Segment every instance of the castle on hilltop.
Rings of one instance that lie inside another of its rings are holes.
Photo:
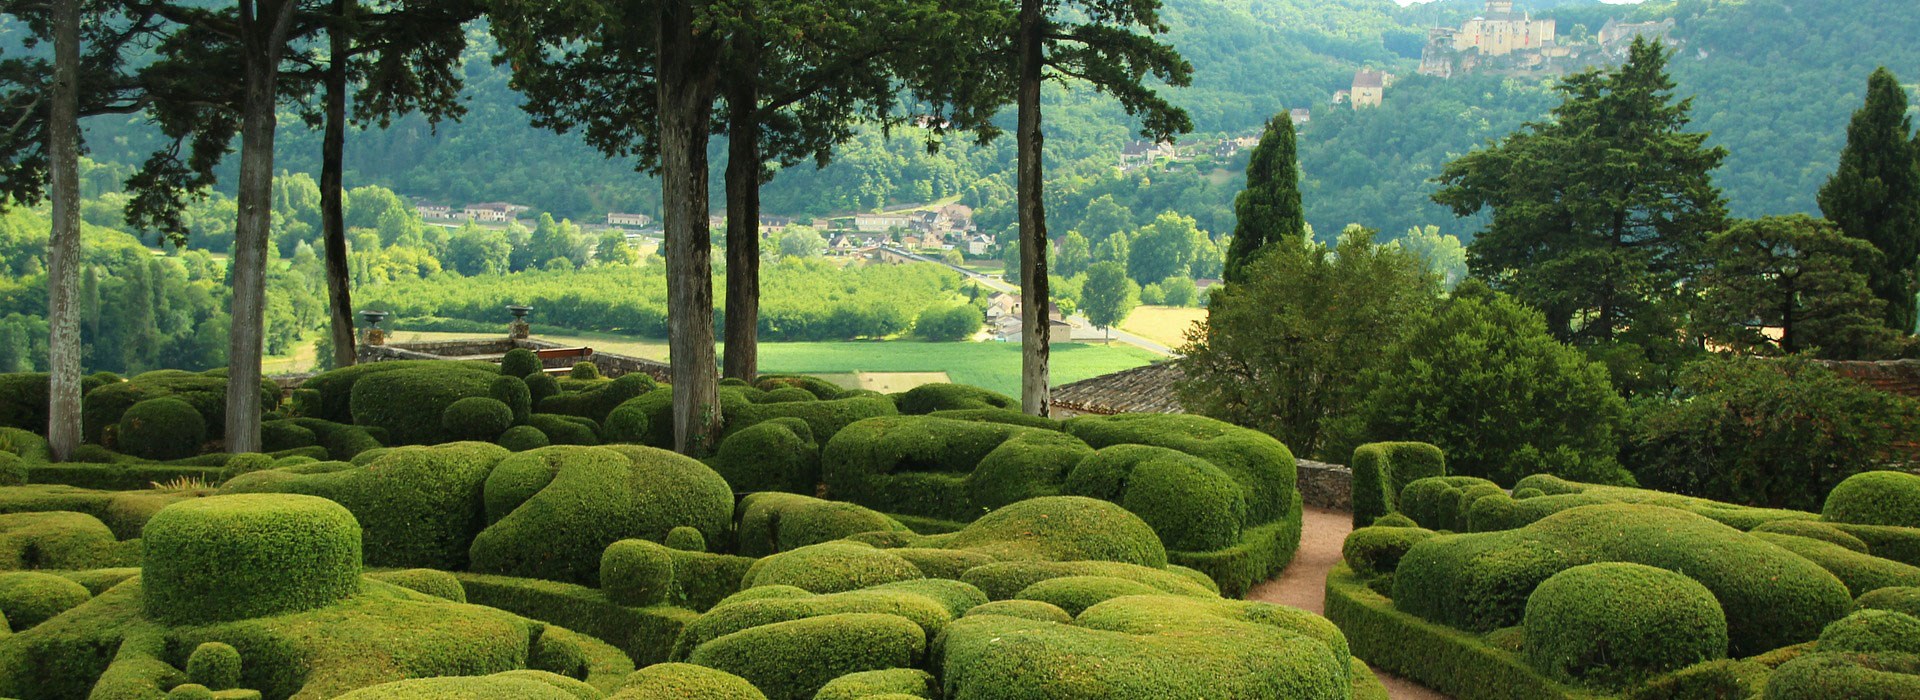
[[[1609,21],[1592,42],[1563,37],[1552,18],[1536,19],[1524,10],[1516,10],[1513,0],[1488,0],[1483,14],[1466,21],[1457,28],[1431,27],[1419,70],[1420,74],[1443,77],[1473,73],[1559,75],[1595,65],[1616,62],[1635,38],[1643,36],[1672,44],[1673,20],[1632,24]]]

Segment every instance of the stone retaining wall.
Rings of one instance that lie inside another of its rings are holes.
[[[1345,466],[1302,459],[1298,461],[1298,479],[1297,486],[1305,505],[1351,512],[1352,472]]]

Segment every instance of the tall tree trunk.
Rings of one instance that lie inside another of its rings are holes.
[[[81,442],[81,349],[79,291],[81,257],[79,216],[78,143],[79,1],[53,2],[52,17],[55,63],[48,127],[48,145],[52,224],[49,246],[49,359],[51,376],[48,435],[54,462],[67,460]]]
[[[1041,0],[1021,0],[1018,40],[1020,53],[1017,136],[1017,201],[1022,284],[1023,324],[1022,405],[1025,413],[1045,417],[1049,411],[1049,364],[1050,295],[1048,287],[1046,251],[1047,247],[1043,199],[1044,171],[1042,158],[1041,103],[1045,18]]]
[[[721,423],[713,327],[713,304],[710,255],[707,145],[714,94],[711,53],[700,51],[704,38],[695,33],[693,7],[685,0],[669,0],[660,4],[657,81],[659,101],[661,171],[668,285],[669,347],[671,366],[675,450],[696,456],[712,451]]]
[[[729,160],[726,172],[727,206],[726,286],[724,376],[752,382],[757,374],[757,333],[761,260],[759,226],[762,161],[759,142],[758,95],[750,81],[739,81],[741,85],[729,90]]]
[[[347,64],[345,57],[350,50],[347,34],[337,26],[329,31],[331,60],[325,80],[325,117],[322,172],[320,177],[322,226],[330,316],[330,329],[336,368],[352,366],[357,358],[343,212],[344,135],[346,118]],[[352,5],[351,0],[333,0],[333,11],[336,21],[343,24]]]
[[[241,1],[245,86],[242,106],[241,157],[237,190],[237,215],[230,276],[232,291],[225,438],[227,452],[259,452],[261,441],[261,371],[264,324],[264,291],[267,248],[270,240],[278,61],[293,11],[293,0],[248,2]]]

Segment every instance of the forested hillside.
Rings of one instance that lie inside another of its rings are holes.
[[[1426,26],[1472,16],[1479,2],[1459,0],[1401,8],[1389,0],[1167,0],[1171,39],[1196,67],[1193,85],[1175,93],[1198,127],[1187,143],[1252,133],[1275,112],[1304,106],[1314,110],[1299,139],[1309,220],[1324,239],[1349,223],[1361,223],[1395,236],[1414,226],[1431,224],[1467,237],[1478,223],[1460,222],[1427,201],[1431,177],[1445,161],[1543,114],[1552,100],[1549,80],[1473,77],[1438,80],[1414,75]],[[1684,48],[1672,64],[1681,95],[1694,95],[1697,123],[1733,153],[1717,176],[1739,216],[1812,210],[1813,192],[1831,171],[1843,137],[1846,117],[1859,103],[1867,73],[1882,63],[1910,79],[1920,75],[1920,18],[1907,0],[1858,0],[1839,11],[1830,0],[1679,0],[1632,6],[1602,5],[1593,0],[1531,2],[1540,14],[1559,18],[1562,32],[1594,31],[1608,19],[1676,18]],[[409,197],[451,203],[508,200],[584,221],[611,211],[658,212],[658,186],[630,163],[605,160],[571,136],[529,128],[484,27],[475,27],[466,68],[469,112],[463,121],[432,126],[415,117],[350,137],[349,184],[381,184]],[[1111,101],[1066,85],[1048,94],[1050,191],[1060,234],[1078,225],[1089,201],[1110,194],[1141,223],[1167,210],[1180,211],[1217,236],[1232,228],[1231,198],[1239,189],[1244,156],[1203,159],[1124,174],[1114,166],[1133,129]],[[956,197],[977,209],[982,226],[996,232],[1011,222],[1011,140],[982,145],[952,141],[931,155],[917,132],[905,129],[889,141],[871,132],[842,148],[835,163],[821,171],[806,163],[783,172],[764,191],[767,212],[807,216]],[[156,143],[138,119],[96,120],[89,123],[94,160],[119,165],[138,163]],[[1329,103],[1363,65],[1402,75],[1379,110],[1356,112]],[[279,161],[291,171],[318,171],[319,138],[296,118],[304,105],[287,105]],[[723,161],[724,143],[715,141],[715,168]]]

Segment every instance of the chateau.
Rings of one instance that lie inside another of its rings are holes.
[[[1482,15],[1463,22],[1458,28],[1438,27],[1429,29],[1419,73],[1443,78],[1470,73],[1559,75],[1592,66],[1617,62],[1634,39],[1643,36],[1674,44],[1669,35],[1675,26],[1673,20],[1633,24],[1610,21],[1591,42],[1560,35],[1555,19],[1535,19],[1525,10],[1516,10],[1512,0],[1488,0]]]

